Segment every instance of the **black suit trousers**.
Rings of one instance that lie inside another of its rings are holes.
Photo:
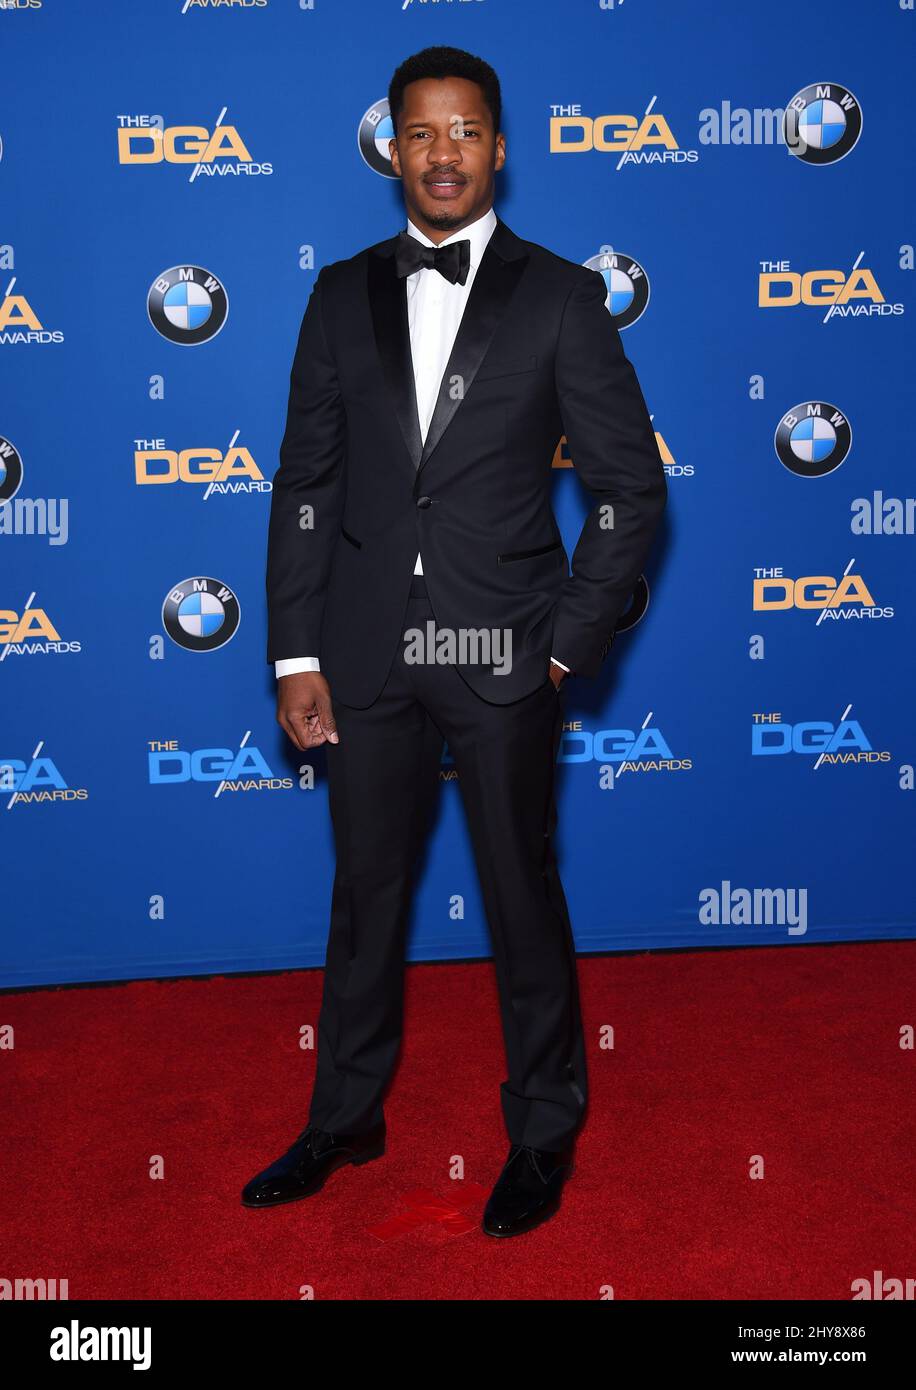
[[[564,693],[547,676],[534,692],[509,704],[488,703],[472,690],[453,665],[409,663],[400,642],[381,693],[368,708],[353,708],[332,697],[341,742],[326,745],[330,806],[336,849],[336,865],[318,1037],[317,1068],[308,1121],[330,1132],[359,1133],[383,1119],[383,1094],[395,1066],[401,1040],[406,939],[416,867],[433,811],[445,740],[454,759],[492,940],[508,1075],[501,1087],[502,1111],[510,1142],[557,1151],[571,1144],[585,1112],[587,1085],[574,947],[568,911],[554,853],[556,759],[562,730]],[[422,577],[413,579],[403,626],[423,628],[434,617]]]

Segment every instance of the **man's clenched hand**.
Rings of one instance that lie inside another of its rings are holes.
[[[328,682],[319,672],[300,672],[278,678],[277,719],[296,747],[303,751],[327,742],[339,743]]]

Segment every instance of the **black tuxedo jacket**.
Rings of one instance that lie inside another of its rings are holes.
[[[395,236],[320,270],[304,314],[291,372],[287,421],[272,492],[267,564],[268,660],[316,655],[334,696],[355,707],[367,707],[380,694],[401,636],[408,591],[418,551],[439,628],[502,630],[511,642],[511,670],[498,675],[493,664],[458,664],[459,675],[485,700],[503,705],[531,693],[547,679],[550,656],[584,677],[596,675],[641,571],[667,496],[665,475],[644,398],[606,303],[603,277],[516,236],[499,218],[475,275],[424,445],[418,420],[409,336],[405,280],[395,276]],[[596,499],[569,563],[551,506],[552,458],[564,433],[579,477]]]

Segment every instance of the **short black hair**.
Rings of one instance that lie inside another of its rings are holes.
[[[409,83],[428,78],[459,77],[475,83],[481,88],[492,117],[494,132],[500,132],[502,103],[499,79],[493,68],[482,59],[462,49],[446,46],[430,46],[405,59],[396,70],[390,82],[388,95],[389,113],[396,132],[398,118],[403,106],[404,90]]]

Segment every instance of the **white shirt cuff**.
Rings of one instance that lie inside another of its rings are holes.
[[[314,657],[308,658],[292,658],[275,661],[275,673],[277,678],[302,672],[316,672],[320,670],[319,659]]]
[[[561,663],[557,660],[551,656],[551,661],[569,674],[570,669]]]

